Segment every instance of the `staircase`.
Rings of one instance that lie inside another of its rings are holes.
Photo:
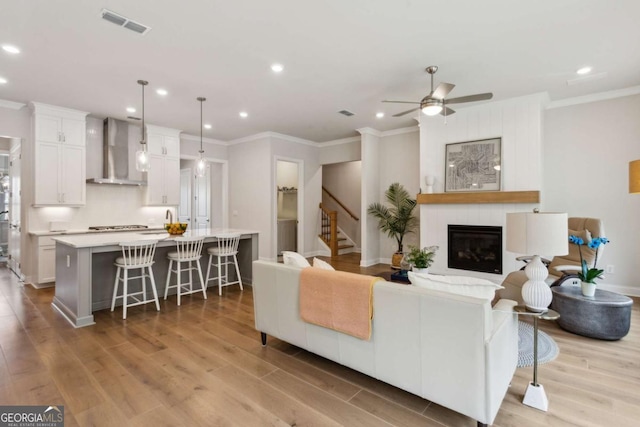
[[[321,210],[321,232],[319,236],[322,240],[330,249],[332,257],[349,252],[349,249],[353,249],[354,245],[349,243],[348,239],[338,230],[337,219],[337,212],[328,210],[323,207],[322,203],[318,206]]]

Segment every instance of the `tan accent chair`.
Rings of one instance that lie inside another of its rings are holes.
[[[550,286],[566,284],[579,284],[580,282],[576,275],[580,268],[580,253],[578,245],[569,243],[569,254],[564,256],[555,256],[552,261],[542,258],[543,263],[548,266],[549,275],[546,281]],[[585,244],[582,248],[582,255],[589,265],[593,265],[595,259],[596,251],[585,245],[594,237],[605,237],[603,222],[599,219],[572,217],[568,219],[568,235],[574,235],[583,239]],[[504,289],[499,291],[499,297],[518,301],[519,305],[523,303],[521,292],[523,284],[528,280],[523,269],[509,273],[503,282]],[[531,256],[517,257],[517,260],[527,262],[531,259]],[[604,245],[600,245],[598,249],[598,257],[601,257]]]

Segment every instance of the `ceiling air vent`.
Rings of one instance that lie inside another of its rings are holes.
[[[151,28],[111,11],[106,9],[102,9],[101,13],[101,17],[106,20],[117,25],[128,29],[135,32],[143,35],[152,29]]]
[[[338,112],[338,113],[348,117],[353,115],[355,114],[347,110],[342,110]]]

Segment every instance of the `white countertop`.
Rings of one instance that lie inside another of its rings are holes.
[[[52,237],[54,241],[76,248],[81,248],[107,246],[117,245],[122,242],[131,242],[147,240],[172,240],[178,236],[171,236],[167,233],[161,230],[147,230],[134,232],[133,231],[123,232],[93,233],[66,235],[60,235]],[[243,235],[259,234],[257,230],[218,228],[211,229],[188,230],[181,236],[186,237],[193,237],[197,236],[210,237],[225,233],[239,233]]]
[[[77,229],[54,231],[48,230],[30,231],[28,234],[36,237],[45,236],[74,235],[79,234],[112,233],[128,233],[135,232],[160,230],[164,230],[164,226],[155,226],[142,230],[99,230],[81,229]]]

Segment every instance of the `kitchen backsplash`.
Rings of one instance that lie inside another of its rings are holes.
[[[65,221],[70,223],[70,229],[84,229],[90,226],[135,224],[144,225],[161,225],[165,222],[166,207],[151,207],[143,205],[143,191],[142,187],[102,185],[89,184],[86,188],[86,206],[77,208],[67,207],[46,207],[31,209],[31,213],[29,229],[33,231],[49,231],[50,221]],[[175,208],[171,208],[175,218]]]

